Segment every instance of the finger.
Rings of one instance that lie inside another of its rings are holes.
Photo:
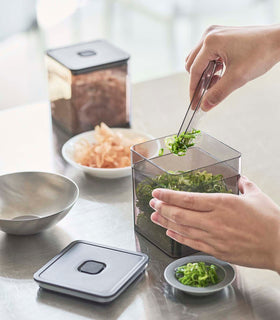
[[[201,105],[202,110],[207,111],[208,111],[217,105],[235,90],[243,85],[245,83],[236,76],[235,72],[232,71],[232,68],[227,68],[224,74],[219,81],[208,90],[205,94],[202,102]]]
[[[201,38],[197,46],[190,52],[185,61],[186,61],[186,63],[185,67],[188,72],[190,72],[190,69],[195,59],[202,47],[205,39],[209,32],[214,31],[212,30],[216,28],[210,27],[207,29],[206,29]]]
[[[238,182],[238,186],[241,193],[245,195],[246,194],[252,193],[255,192],[259,192],[260,189],[252,182],[246,177],[245,176],[241,176]]]
[[[214,75],[212,78],[208,88],[208,90],[216,84],[221,78],[219,75]]]
[[[178,224],[196,228],[204,230],[208,230],[211,229],[213,222],[208,215],[207,218],[209,219],[205,219],[205,215],[212,212],[207,212],[193,211],[170,205],[156,199],[152,199],[150,202],[150,206],[162,216],[166,219]]]
[[[185,69],[189,72],[190,72],[191,67],[197,55],[201,49],[201,48],[203,44],[203,40],[201,40],[198,45],[197,45],[195,49],[193,49],[187,57],[185,61],[186,61],[185,65]]]
[[[152,196],[168,204],[180,207],[191,210],[200,211],[210,211],[214,209],[216,205],[217,197],[220,195],[213,193],[197,193],[193,192],[177,191],[166,189],[156,189],[152,191]]]
[[[204,252],[214,256],[216,252],[214,248],[210,245],[206,243],[201,240],[191,239],[187,237],[185,237],[171,230],[167,230],[166,235],[178,242],[185,245],[190,247],[196,250]]]
[[[209,235],[206,231],[188,226],[174,223],[173,221],[167,219],[162,216],[157,212],[154,212],[151,216],[151,220],[155,223],[165,228],[173,231],[177,233],[192,239],[201,239],[206,237]]]
[[[208,65],[210,61],[215,60],[219,57],[211,52],[203,45],[201,49],[195,58],[190,69],[190,83],[189,87],[190,93],[190,98],[192,98],[194,94],[195,90],[202,75],[204,70],[205,70]]]
[[[194,51],[195,50],[191,50],[185,59],[185,67],[186,71],[190,72],[189,71],[188,67],[187,69],[187,64],[189,59],[193,53]]]

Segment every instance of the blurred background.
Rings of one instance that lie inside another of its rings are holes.
[[[48,49],[96,39],[105,38],[131,54],[131,77],[133,83],[184,71],[184,59],[191,48],[196,44],[205,28],[211,24],[232,25],[249,25],[278,23],[280,19],[280,1],[272,0],[131,0],[0,0],[0,109],[48,99],[47,80],[44,62],[44,51]]]

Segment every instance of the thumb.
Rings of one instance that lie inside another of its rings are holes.
[[[234,77],[233,72],[231,72],[230,68],[228,68],[218,82],[217,80],[216,83],[209,88],[207,92],[206,92],[202,102],[201,105],[202,110],[207,111],[208,111],[217,105],[236,89],[240,87],[241,85],[236,77]]]
[[[252,193],[259,192],[259,188],[252,182],[246,177],[245,176],[241,176],[238,182],[238,186],[240,191],[243,195],[246,195]]]

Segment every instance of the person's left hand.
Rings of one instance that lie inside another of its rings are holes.
[[[280,255],[277,251],[280,246],[280,208],[253,183],[243,176],[239,181],[239,188],[242,194],[239,196],[231,194],[213,193],[194,193],[164,189],[155,189],[153,192],[153,198],[150,202],[151,207],[155,210],[151,217],[153,222],[160,225],[168,230],[166,234],[173,239],[183,244],[212,255],[220,259],[233,263],[252,267],[273,269],[280,272]]]

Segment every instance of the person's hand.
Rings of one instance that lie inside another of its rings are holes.
[[[280,27],[276,25],[274,26],[235,27],[211,26],[206,30],[197,46],[191,52],[186,59],[186,69],[190,74],[190,97],[192,97],[198,82],[204,70],[211,60],[221,60],[225,66],[226,70],[220,80],[213,85],[206,93],[201,104],[201,108],[206,112],[218,104],[236,89],[242,86],[249,81],[263,74],[267,71],[280,60]]]
[[[239,181],[239,188],[242,195],[225,194],[217,193],[208,194],[204,193],[194,193],[164,189],[155,189],[153,192],[153,198],[150,203],[151,207],[155,210],[151,217],[152,221],[167,229],[166,234],[171,238],[185,245],[204,252],[226,261],[237,264],[252,267],[273,269],[280,272],[280,255],[279,251],[280,243],[280,208],[253,183],[243,176]]]

